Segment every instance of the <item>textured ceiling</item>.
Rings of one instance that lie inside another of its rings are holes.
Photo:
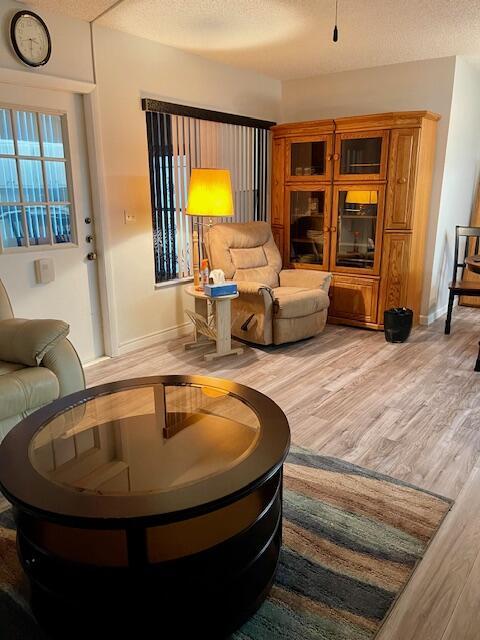
[[[116,4],[117,0],[27,0],[19,0],[38,10],[48,10],[62,13],[71,17],[88,21],[92,21],[110,7]]]
[[[279,79],[297,78],[324,73],[458,54],[480,56],[480,0],[339,0],[339,42],[334,44],[332,40],[335,0],[123,0],[98,20],[99,24],[153,40],[235,66],[251,69]],[[112,0],[32,0],[31,4],[91,20],[112,4]]]

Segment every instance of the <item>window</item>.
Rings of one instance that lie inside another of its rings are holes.
[[[245,117],[185,107],[152,100],[143,100],[143,107],[146,113],[150,175],[155,273],[156,284],[189,277],[193,274],[191,248],[191,218],[185,215],[189,178],[192,168],[212,167],[229,169],[231,173],[235,215],[229,218],[221,219],[216,218],[215,222],[245,222],[255,220],[267,220],[269,215],[269,150],[270,138],[269,127],[275,123],[255,120]],[[200,240],[204,227],[200,226]]]
[[[33,248],[64,245],[75,241],[72,225],[73,215],[69,167],[65,142],[65,115],[4,108],[0,108],[0,249],[6,251],[18,248]]]

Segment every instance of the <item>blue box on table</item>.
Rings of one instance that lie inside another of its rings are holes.
[[[226,283],[212,284],[205,284],[204,291],[207,296],[214,297],[219,297],[229,295],[235,295],[237,292],[237,284],[234,282],[224,282]]]

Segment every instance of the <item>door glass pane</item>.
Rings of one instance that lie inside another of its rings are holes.
[[[18,154],[26,156],[40,156],[40,146],[36,114],[32,112],[17,111],[15,112],[17,135]]]
[[[44,114],[40,114],[40,122],[43,144],[43,155],[47,157],[65,158],[62,134],[61,116],[57,115]]]
[[[291,143],[291,176],[320,175],[325,174],[325,167],[326,145],[325,141],[318,141],[314,142]]]
[[[364,138],[341,140],[340,174],[347,174],[356,175],[363,174],[380,174],[381,163],[382,137],[373,137],[371,138]]]
[[[45,162],[46,176],[49,201],[54,202],[63,202],[68,201],[68,195],[65,163],[61,162]]]
[[[73,242],[71,227],[71,215],[69,206],[51,206],[50,209],[53,237],[55,243],[66,243]]]
[[[25,202],[45,202],[45,195],[42,170],[41,161],[31,160],[19,160],[23,192],[23,197]]]
[[[8,158],[0,158],[0,202],[6,203],[11,202],[19,202],[20,198],[16,160]]]
[[[18,206],[0,206],[0,231],[4,248],[20,247],[26,245],[24,229],[23,223],[22,208]]]
[[[29,237],[29,242],[31,246],[49,244],[50,242],[50,235],[47,214],[47,210],[45,206],[30,206],[25,209],[26,211],[27,225]]]
[[[10,117],[10,111],[6,109],[0,109],[0,154],[14,154],[14,144],[12,131],[12,127]]]
[[[302,263],[323,264],[324,258],[324,229],[325,191],[299,191],[290,193],[290,256],[291,262]]]
[[[339,204],[336,253],[336,265],[341,267],[372,269],[374,265],[377,217],[378,213],[378,190],[349,190],[339,192]]]

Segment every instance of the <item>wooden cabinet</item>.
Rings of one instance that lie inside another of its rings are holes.
[[[284,230],[283,226],[273,225],[272,226],[272,232],[273,238],[281,254],[282,254],[285,245],[284,244]]]
[[[415,111],[277,125],[273,129],[272,212],[272,227],[286,267],[328,270],[334,274],[329,317],[331,321],[378,329],[383,328],[383,311],[393,306],[410,306],[414,311],[414,320],[419,316],[422,290],[424,245],[428,218],[437,121],[439,116],[426,111]]]
[[[389,132],[384,130],[376,131],[345,133],[338,133],[335,137],[334,170],[334,181],[359,181],[386,180],[387,164],[386,164]]]
[[[385,233],[384,240],[382,274],[380,290],[379,311],[379,319],[383,319],[383,311],[389,308],[407,306],[407,296],[408,274],[410,262],[411,233]]]
[[[411,229],[414,201],[413,197],[415,184],[419,133],[419,129],[397,129],[392,132],[389,159],[389,183],[387,193],[387,216],[385,224],[385,229]]]
[[[379,274],[380,268],[385,190],[383,185],[373,184],[360,184],[351,183],[334,186],[332,226],[331,233],[330,271],[341,273],[364,274]]]
[[[305,183],[292,185],[288,184],[285,188],[285,219],[290,222],[285,227],[285,233],[284,238],[289,251],[286,255],[287,262],[298,267],[327,269],[330,252],[330,225],[331,187],[327,185]]]
[[[314,180],[331,181],[333,152],[332,154],[333,134],[295,136],[287,140],[285,164],[286,170],[286,180],[293,182],[306,182]]]
[[[374,279],[334,275],[331,287],[331,300],[329,312],[330,318],[336,320],[342,319],[374,325],[377,321],[378,287],[378,280]]]
[[[272,145],[272,186],[271,209],[271,219],[272,225],[283,225],[283,187],[285,179],[285,140],[282,138],[274,138]]]

